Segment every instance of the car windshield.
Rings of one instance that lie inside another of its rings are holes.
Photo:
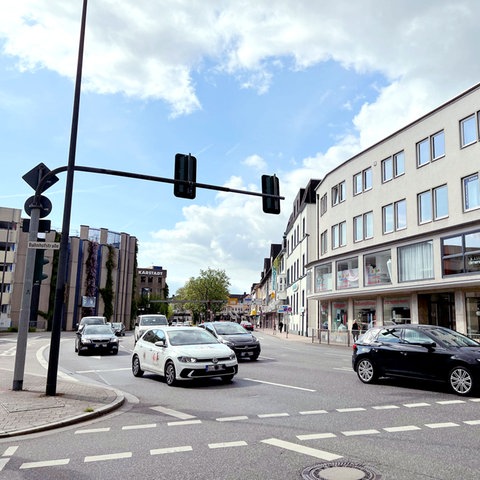
[[[141,321],[141,325],[149,326],[152,325],[166,325],[167,323],[164,317],[157,317],[151,316],[153,317],[143,317]]]
[[[82,323],[85,325],[103,325],[104,323],[103,319],[99,318],[86,318],[88,319],[84,319]]]
[[[193,329],[170,331],[169,330],[168,337],[170,344],[174,346],[183,345],[191,345],[212,344],[219,343],[212,335],[205,331],[200,329],[196,330]]]
[[[429,330],[429,332],[432,336],[440,341],[444,344],[448,346],[457,347],[480,347],[480,343],[479,343],[468,337],[455,331],[439,327]]]
[[[236,323],[232,322],[231,323],[227,322],[216,325],[215,328],[217,334],[222,335],[228,335],[243,334],[247,333],[245,329],[240,325]]]
[[[108,325],[86,325],[84,329],[84,334],[87,335],[92,335],[90,334],[97,335],[112,335],[112,331],[110,326]]]
[[[121,328],[122,324],[120,323],[114,323],[112,324],[114,327],[118,327]]]

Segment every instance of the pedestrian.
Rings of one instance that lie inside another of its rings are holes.
[[[282,333],[283,327],[283,323],[280,319],[279,324],[279,332]]]
[[[352,326],[352,332],[353,340],[355,343],[358,339],[359,335],[359,327],[357,321],[354,321],[354,322]]]

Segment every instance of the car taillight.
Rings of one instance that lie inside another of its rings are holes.
[[[356,343],[353,343],[352,347],[353,351],[354,352],[358,351],[357,350],[357,346]]]

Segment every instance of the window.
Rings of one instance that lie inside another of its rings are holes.
[[[385,234],[400,230],[405,229],[407,225],[406,220],[406,200],[404,199],[391,204],[387,205],[382,208],[383,222],[383,233]]]
[[[321,235],[321,241],[320,239],[321,244],[320,246],[322,255],[326,254],[328,247],[328,233],[326,229]]]
[[[480,231],[464,234],[453,237],[442,239],[442,261],[443,275],[449,275],[469,273],[480,273]]]
[[[448,216],[448,193],[447,184],[428,191],[420,193],[418,196],[418,211],[419,223],[421,224],[444,218]]]
[[[355,257],[344,260],[336,262],[337,276],[337,282],[336,289],[342,289],[358,287],[358,257]]]
[[[353,222],[354,242],[358,242],[373,237],[373,212],[370,212],[354,217]]]
[[[393,178],[393,159],[394,158],[390,157],[382,161],[382,182],[386,182],[392,180]]]
[[[444,156],[445,156],[445,140],[444,131],[442,131],[437,133],[432,136],[432,160],[436,160]]]
[[[429,279],[433,278],[433,241],[428,241],[426,242],[420,243],[398,248],[398,273],[400,282]]]
[[[332,206],[333,206],[345,201],[346,197],[346,186],[344,181],[337,185],[332,188]]]
[[[315,280],[315,292],[330,290],[332,289],[332,263],[327,263],[329,264],[320,265],[315,268],[314,272]]]
[[[387,284],[391,284],[391,253],[389,249],[384,251],[378,252],[364,256],[364,282],[365,286],[374,285]]]
[[[327,209],[327,195],[326,193],[321,197],[320,204],[320,215],[322,216],[326,213]]]
[[[464,210],[467,211],[476,208],[480,207],[480,190],[479,175],[475,174],[470,176],[463,179],[463,188],[464,206]]]
[[[445,156],[445,137],[443,129],[442,131],[436,133],[430,137],[426,138],[421,141],[417,143],[416,147],[417,157],[417,166],[420,167],[425,165],[444,156]]]
[[[340,223],[332,226],[332,248],[334,249],[346,245],[346,222],[342,222]]]
[[[368,190],[372,189],[372,171],[371,167],[370,167],[358,173],[353,176],[353,194],[356,195]]]
[[[405,172],[405,156],[403,151],[401,151],[393,156],[394,170],[394,177],[402,176]]]
[[[462,148],[473,143],[477,142],[477,126],[476,115],[474,114],[460,121],[460,144]]]

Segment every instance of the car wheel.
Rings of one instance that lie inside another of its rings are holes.
[[[166,364],[165,369],[165,379],[168,386],[172,386],[175,384],[176,380],[176,374],[174,364],[170,361]]]
[[[135,354],[132,360],[132,372],[135,377],[139,377],[143,376],[144,372],[141,368],[140,360],[138,356],[136,355]]]
[[[117,355],[118,354],[118,350],[112,350],[111,353],[113,355]]]
[[[234,377],[234,375],[225,375],[227,376],[222,376],[221,378],[224,383],[228,383],[232,382],[232,381]]]
[[[467,395],[471,393],[473,389],[474,385],[473,378],[469,369],[461,365],[455,367],[450,371],[448,380],[450,387],[456,394],[461,395]]]
[[[378,376],[376,369],[373,363],[368,358],[364,358],[359,361],[356,369],[358,377],[362,382],[367,384],[375,382]]]
[[[253,361],[256,361],[258,359],[259,355],[255,355],[249,358]]]

